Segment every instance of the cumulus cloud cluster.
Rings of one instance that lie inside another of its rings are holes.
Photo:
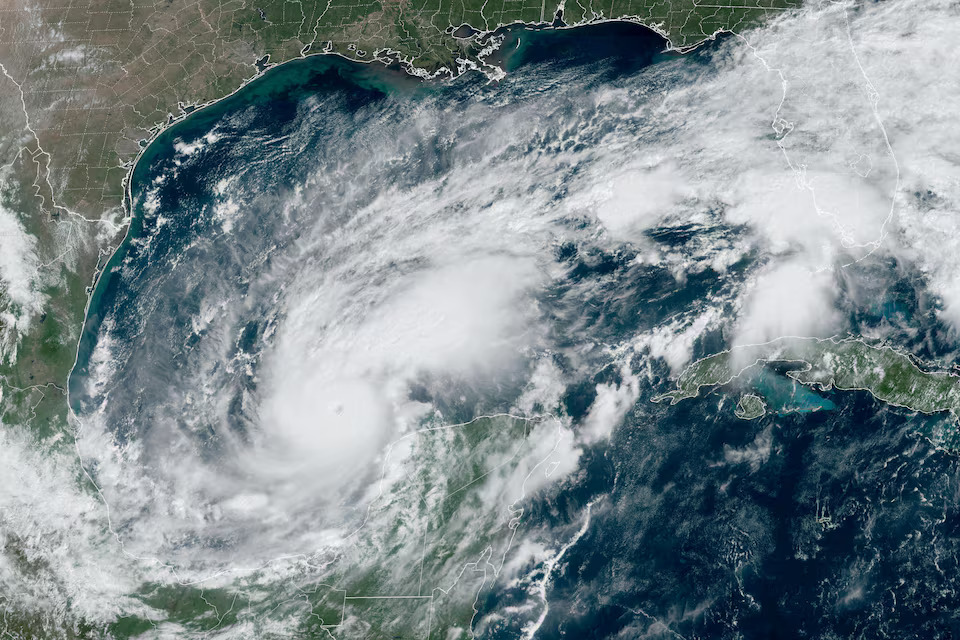
[[[0,588],[4,594],[0,604],[14,610],[37,612],[38,619],[63,613],[69,602],[70,613],[94,621],[108,623],[124,611],[146,613],[149,608],[127,597],[138,587],[138,568],[127,558],[119,554],[107,526],[101,501],[94,495],[81,491],[77,485],[76,457],[70,448],[55,452],[38,451],[32,436],[22,425],[5,425],[0,432],[0,480],[4,488],[0,493],[0,536],[6,553],[0,554]]]
[[[16,214],[0,203],[0,362],[15,363],[18,344],[22,334],[29,329],[32,318],[40,313],[44,307],[45,297],[40,290],[40,261],[37,255],[36,238],[26,232]]]
[[[935,44],[949,41],[958,24],[950,3],[894,3],[854,10],[848,2],[812,5],[761,28],[728,39],[710,55],[710,63],[698,70],[685,69],[688,81],[674,83],[661,95],[652,95],[643,87],[601,88],[594,94],[599,107],[647,121],[632,137],[609,135],[607,160],[583,168],[584,187],[572,191],[566,206],[589,211],[612,239],[630,241],[645,249],[637,258],[646,262],[672,258],[662,247],[651,250],[645,232],[662,224],[697,224],[709,218],[749,229],[753,244],[733,246],[711,266],[721,271],[752,247],[767,266],[752,274],[737,304],[739,317],[722,319],[733,343],[748,343],[786,335],[830,335],[847,329],[835,310],[844,269],[857,262],[891,255],[926,272],[931,290],[942,301],[941,318],[956,328],[958,295],[952,223],[957,201],[955,167],[949,147],[956,134],[947,114],[960,93],[955,78],[943,78],[939,70],[957,63],[953,48]],[[682,260],[673,267],[680,274],[696,266]],[[681,365],[684,358],[673,352],[671,366]]]

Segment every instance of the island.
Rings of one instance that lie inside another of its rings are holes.
[[[745,420],[753,420],[762,416],[766,413],[766,405],[762,398],[754,394],[744,394],[740,399],[735,410],[736,417]]]
[[[922,366],[909,355],[883,345],[871,345],[859,338],[831,339],[785,337],[764,343],[739,346],[698,360],[690,365],[678,376],[674,390],[656,397],[654,401],[675,404],[683,400],[698,397],[702,388],[726,385],[743,376],[756,367],[768,363],[794,363],[799,366],[785,374],[799,383],[815,389],[865,390],[882,402],[925,414],[948,412],[953,419],[954,431],[960,416],[960,376],[950,371],[929,369]]]

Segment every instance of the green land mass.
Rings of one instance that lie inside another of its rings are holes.
[[[763,400],[759,396],[752,394],[746,394],[741,397],[735,410],[735,414],[738,418],[746,420],[752,420],[760,417],[764,415],[766,411],[766,406]]]
[[[786,374],[801,384],[820,389],[865,390],[882,402],[927,414],[949,412],[955,420],[960,420],[960,377],[951,372],[925,370],[907,355],[885,346],[872,346],[853,338],[841,340],[786,337],[762,344],[741,346],[698,360],[685,369],[678,377],[675,390],[657,397],[655,401],[668,401],[672,404],[698,396],[702,388],[729,384],[755,367],[767,363],[777,362],[798,363],[801,367]]]

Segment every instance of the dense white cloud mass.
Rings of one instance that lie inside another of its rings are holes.
[[[293,452],[308,466],[314,481],[324,476],[334,483],[369,464],[396,431],[392,424],[405,401],[407,385],[423,374],[468,374],[478,369],[489,375],[497,373],[497,365],[517,358],[528,314],[522,294],[537,281],[537,273],[528,259],[488,257],[409,274],[387,291],[367,292],[337,285],[338,277],[317,284],[308,272],[293,287],[301,291],[280,330],[275,351],[268,355],[263,380],[265,400],[260,412],[266,446]],[[318,327],[327,327],[334,330],[318,334]]]
[[[148,608],[127,597],[138,585],[138,568],[117,552],[116,546],[105,525],[102,504],[96,496],[78,492],[74,452],[68,448],[56,453],[36,451],[36,444],[26,430],[12,425],[5,425],[0,433],[0,531],[6,552],[0,555],[0,590],[3,594],[3,604],[22,610],[44,611],[69,601],[73,611],[92,621],[109,621],[124,611],[145,612]],[[24,573],[22,563],[32,567],[32,571]]]
[[[582,431],[584,440],[588,443],[593,443],[608,438],[615,427],[619,425],[628,411],[633,407],[639,397],[639,379],[625,366],[621,372],[623,379],[620,384],[598,384],[596,388],[597,396],[584,420]]]
[[[45,297],[40,290],[40,261],[37,255],[36,239],[26,232],[15,213],[0,204],[0,363],[16,361],[17,348],[21,335],[29,329],[32,317],[41,313],[45,303]],[[6,177],[0,170],[0,182]]]
[[[804,260],[812,269],[845,264],[875,247],[919,263],[930,275],[930,288],[944,300],[943,318],[954,325],[958,322],[957,254],[958,166],[951,158],[958,130],[949,122],[960,98],[958,79],[941,72],[960,62],[956,48],[948,45],[960,32],[956,6],[948,2],[891,2],[856,9],[843,3],[813,6],[799,16],[778,22],[773,28],[745,35],[768,74],[783,78],[784,99],[773,125],[796,183],[791,188],[786,171],[774,181],[753,173],[743,188],[749,200],[735,209],[733,218],[753,225],[771,241],[771,249],[801,251],[791,261]],[[802,315],[811,334],[830,327],[830,300],[821,275],[805,285],[799,283],[794,295],[806,297],[811,305]]]
[[[617,239],[641,239],[641,232],[659,223],[685,196],[690,195],[687,180],[667,159],[650,160],[650,166],[636,165],[625,167],[605,179],[596,174],[597,185],[575,200],[577,204],[592,209],[603,226]]]
[[[13,212],[6,209],[0,209],[0,261],[0,280],[3,284],[4,291],[12,303],[29,312],[35,312],[42,307],[37,290],[37,283],[39,267],[39,261],[35,253],[36,240],[24,230]]]
[[[736,338],[739,345],[764,342],[783,336],[832,336],[841,325],[835,307],[833,274],[829,271],[813,272],[809,268],[796,263],[786,262],[761,275],[752,283],[737,325]]]
[[[790,266],[770,266],[768,275],[755,280],[760,292],[745,291],[745,314],[736,326],[753,334],[737,336],[740,342],[779,333],[816,334],[837,330],[829,272],[879,250],[918,262],[930,275],[931,289],[943,299],[943,318],[955,325],[960,319],[955,213],[960,199],[952,151],[957,133],[950,120],[960,93],[957,79],[940,73],[958,63],[956,48],[947,46],[959,28],[955,6],[945,2],[891,2],[854,9],[847,3],[812,5],[765,28],[747,32],[729,45],[699,81],[667,91],[662,101],[645,99],[640,112],[657,114],[669,136],[657,139],[655,157],[641,150],[643,171],[630,174],[626,188],[620,180],[626,160],[613,161],[614,170],[596,170],[593,208],[600,222],[615,236],[653,226],[664,220],[695,220],[704,207],[717,207],[730,224],[750,226],[759,249],[786,261]],[[637,100],[636,91],[620,89],[600,93],[600,102],[619,105]],[[759,317],[777,315],[766,329],[758,327]],[[795,283],[789,294],[775,290]],[[617,151],[629,157],[631,151],[618,146]]]

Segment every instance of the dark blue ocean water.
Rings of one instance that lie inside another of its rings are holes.
[[[724,389],[672,407],[648,402],[671,385],[665,364],[655,360],[638,402],[609,442],[587,449],[578,473],[530,501],[527,524],[568,536],[577,529],[586,503],[596,500],[591,527],[558,568],[549,590],[550,612],[538,638],[681,638],[948,638],[960,635],[959,474],[955,455],[936,450],[920,435],[934,419],[884,407],[865,393],[812,393],[771,370],[756,384],[776,411],[754,421],[737,420]],[[351,183],[350,149],[376,149],[379,132],[414,127],[418,109],[447,109],[451,119],[476,100],[505,105],[555,95],[556,113],[566,116],[581,109],[576,92],[550,79],[577,77],[584,92],[631,83],[660,64],[709,70],[711,47],[682,59],[662,53],[663,41],[639,27],[611,24],[570,32],[508,31],[503,60],[511,75],[497,86],[474,74],[447,84],[423,84],[399,72],[317,57],[277,68],[230,99],[190,116],[149,145],[133,176],[134,221],[129,236],[96,286],[71,386],[71,404],[80,417],[94,413],[109,394],[106,417],[117,440],[162,444],[150,431],[159,416],[174,419],[212,460],[227,452],[214,422],[204,429],[181,414],[184,404],[169,404],[201,367],[229,401],[229,428],[240,440],[256,419],[243,402],[257,387],[258,355],[280,320],[274,308],[283,285],[259,277],[278,261],[312,260],[292,250],[319,215],[332,234],[340,227],[345,194],[357,193],[354,209],[370,203],[381,189],[412,186],[454,170],[471,130],[436,131],[412,145],[405,162],[363,175],[364,184]],[[615,343],[696,308],[700,300],[730,295],[754,264],[748,257],[721,275],[707,268],[679,282],[667,267],[636,263],[632,253],[559,240],[554,247],[555,266],[564,274],[540,300],[557,354],[589,335],[601,343]],[[874,307],[847,306],[854,328],[893,327],[909,347],[936,356],[950,349],[911,273],[877,264],[861,267],[884,273]],[[412,389],[453,418],[470,419],[476,407],[508,408],[522,386],[522,372],[488,389],[459,389],[447,395]],[[577,422],[589,412],[599,384],[619,381],[616,369],[602,368],[565,389],[564,410]],[[603,131],[572,135],[561,123],[510,152],[536,154],[601,143]],[[342,174],[342,181],[304,208],[283,208],[317,169]],[[225,232],[211,197],[219,184],[244,195],[242,212]],[[224,295],[242,301],[225,327],[198,328],[196,319]],[[481,615],[523,602],[530,594],[502,587],[482,594]],[[96,344],[108,334],[112,342],[109,388],[93,387]],[[678,250],[704,229],[670,227],[652,230],[650,239]],[[197,161],[177,153],[175,145],[200,141],[213,130],[217,135]],[[724,348],[723,336],[712,332],[696,343],[696,356]],[[507,622],[485,630],[490,637],[516,638],[521,629]],[[719,239],[742,231],[719,224],[707,231]],[[212,344],[229,344],[224,360],[201,357],[217,351]],[[671,74],[649,78],[668,90]],[[558,366],[574,374],[575,366],[557,355]],[[151,197],[163,204],[151,212]]]

